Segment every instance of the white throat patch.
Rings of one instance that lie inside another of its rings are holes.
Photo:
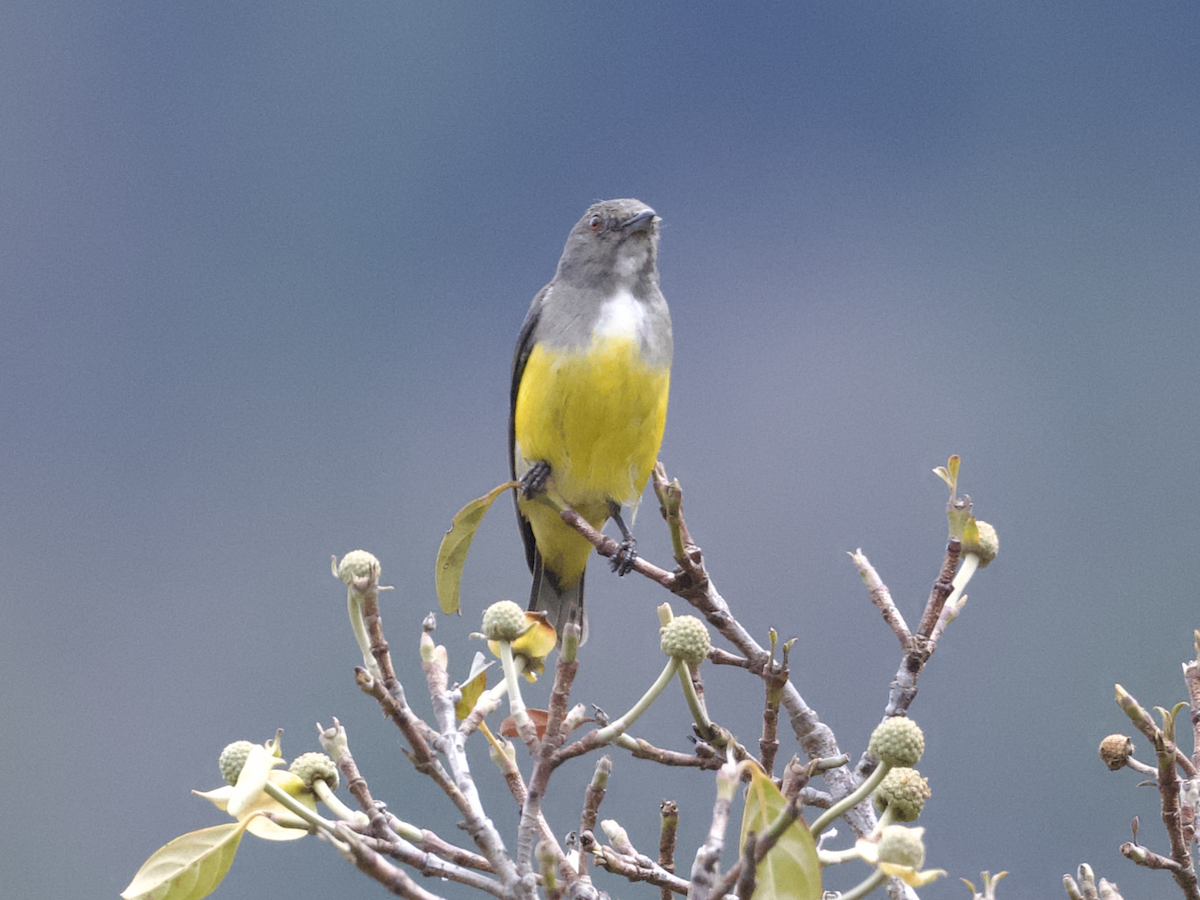
[[[596,336],[608,338],[622,338],[638,340],[643,330],[646,316],[645,305],[636,300],[628,289],[620,289],[608,298],[601,306],[594,332]]]

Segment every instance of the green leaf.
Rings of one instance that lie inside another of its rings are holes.
[[[218,825],[188,833],[173,840],[158,850],[143,864],[128,887],[119,895],[126,900],[199,900],[213,892],[229,870],[250,818],[241,822]]]
[[[468,503],[453,518],[451,527],[443,538],[437,555],[435,581],[440,607],[445,614],[459,612],[459,600],[461,577],[470,545],[485,514],[499,495],[512,488],[519,486],[519,482],[512,481],[499,485],[487,494]]]
[[[1161,707],[1155,707],[1155,710],[1159,713],[1163,720],[1162,731],[1167,741],[1175,742],[1176,725],[1179,713],[1185,708],[1189,708],[1189,704],[1185,701],[1180,701],[1169,711]]]
[[[797,819],[784,832],[778,841],[758,864],[756,871],[756,887],[753,894],[754,900],[820,900],[822,893],[820,869],[814,841],[803,819]],[[739,846],[740,853],[749,830],[761,835],[784,809],[788,803],[777,787],[758,767],[751,767],[752,780],[747,793]]]
[[[947,513],[949,524],[949,537],[957,538],[966,544],[965,536],[969,526],[975,527],[975,544],[979,543],[977,526],[972,514],[973,506],[969,496],[965,494],[961,497],[947,503]]]

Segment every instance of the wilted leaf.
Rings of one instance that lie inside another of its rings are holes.
[[[528,708],[527,713],[535,726],[538,739],[544,738],[549,711],[535,708]],[[513,716],[507,716],[501,724],[500,732],[504,737],[519,737]],[[581,726],[586,723],[594,722],[594,718],[588,717],[580,720],[572,730]]]
[[[498,496],[507,490],[520,485],[514,481],[499,485],[487,494],[468,503],[453,518],[451,527],[444,537],[439,548],[436,564],[435,583],[440,607],[445,614],[458,612],[461,577],[469,548],[478,527],[487,511]]]
[[[812,836],[802,819],[796,819],[757,865],[754,900],[819,900],[822,896],[820,869]],[[783,810],[787,802],[773,782],[757,767],[751,768],[752,780],[747,793],[739,846],[739,853],[749,830],[760,835]]]
[[[249,820],[240,822],[223,824],[191,832],[175,839],[155,852],[141,867],[131,883],[120,895],[124,900],[199,900],[213,892],[229,870]]]
[[[548,711],[536,708],[527,708],[527,714],[535,726],[538,739],[544,737],[545,729],[548,718]],[[501,735],[508,737],[519,737],[514,717],[509,715],[502,722],[500,728]]]

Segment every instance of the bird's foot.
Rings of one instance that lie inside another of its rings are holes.
[[[632,571],[637,558],[636,541],[622,518],[620,504],[610,499],[607,503],[609,515],[616,523],[622,535],[622,540],[615,555],[610,559],[611,570],[619,576],[623,576]]]
[[[611,569],[619,576],[624,576],[633,570],[637,557],[636,540],[630,536],[620,542],[617,552],[610,560]]]
[[[529,499],[544,491],[552,469],[549,464],[543,461],[533,463],[520,480],[522,497]]]

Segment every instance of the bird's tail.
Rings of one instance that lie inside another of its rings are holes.
[[[557,643],[561,647],[564,627],[571,622],[577,623],[581,630],[580,645],[587,641],[588,631],[587,619],[584,609],[584,578],[582,574],[576,584],[564,586],[553,572],[544,568],[540,553],[535,553],[529,610],[534,611],[544,611],[550,623],[556,630],[558,637]]]

